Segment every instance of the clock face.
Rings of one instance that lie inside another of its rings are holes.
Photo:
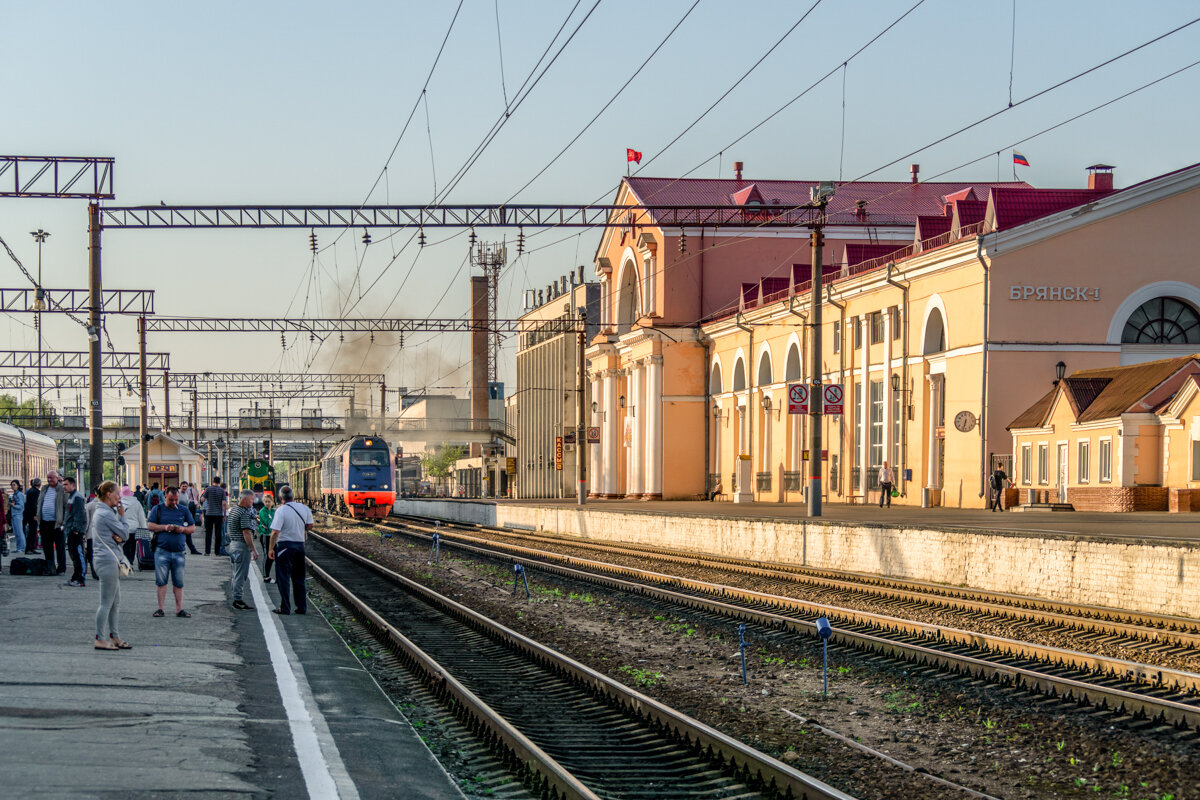
[[[976,416],[970,411],[964,411],[958,413],[955,417],[955,428],[961,432],[968,432],[974,429],[976,422]]]

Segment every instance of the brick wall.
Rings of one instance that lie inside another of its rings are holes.
[[[679,515],[558,506],[525,506],[505,503],[397,500],[396,512],[549,531],[583,537],[918,580],[1140,611],[1195,617],[1200,613],[1200,544],[1179,544],[1148,541],[1090,540],[1075,536],[926,527],[908,528],[794,519],[715,519],[701,515]]]
[[[1200,511],[1200,489],[1183,489],[1171,488],[1168,506],[1168,510],[1174,513]]]
[[[1069,487],[1067,500],[1078,511],[1124,512],[1129,511],[1168,511],[1168,501],[1169,489],[1165,487],[1136,486],[1132,487],[1106,486],[1094,486],[1090,487]]]

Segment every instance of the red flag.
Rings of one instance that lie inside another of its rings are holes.
[[[627,162],[632,162],[640,164],[640,162],[643,156],[643,153],[627,147]]]

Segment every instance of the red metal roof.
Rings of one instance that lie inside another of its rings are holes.
[[[1088,190],[1044,189],[1000,187],[992,190],[990,201],[992,208],[994,230],[1005,230],[1020,224],[1092,201],[1111,193],[1105,190]]]
[[[932,238],[946,233],[950,231],[952,221],[949,216],[928,216],[922,215],[917,218],[917,226],[915,240],[923,240]]]
[[[840,184],[829,204],[827,214],[829,223],[840,225],[879,225],[890,224],[913,225],[919,215],[941,215],[944,209],[943,200],[947,195],[971,188],[980,196],[997,187],[1032,189],[1025,182],[936,182],[920,183],[879,181]],[[789,208],[810,203],[810,188],[818,185],[816,181],[710,179],[629,177],[627,181],[638,201],[645,204],[675,206],[734,206],[733,194],[755,187],[766,205],[780,204]],[[866,201],[865,215],[856,214],[856,201]]]
[[[956,210],[958,217],[958,223],[960,227],[976,223],[984,219],[988,204],[986,201],[973,200],[959,200],[954,203],[952,207]]]
[[[885,244],[860,244],[846,243],[843,261],[843,266],[853,266],[872,259],[885,257],[904,249],[909,245]]]

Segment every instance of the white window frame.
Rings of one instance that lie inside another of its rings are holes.
[[[1192,481],[1200,481],[1200,440],[1194,439],[1190,441],[1190,454],[1192,461],[1190,473]]]
[[[1090,439],[1081,439],[1077,441],[1077,483],[1082,484],[1090,483]]]
[[[1027,486],[1032,484],[1033,467],[1032,454],[1032,445],[1027,443],[1021,446],[1021,453],[1020,468],[1021,472],[1020,479],[1021,484]]]
[[[1111,483],[1112,479],[1112,437],[1105,437],[1098,440],[1098,472],[1097,477],[1099,483]],[[1107,449],[1107,459],[1105,459],[1105,452]]]
[[[1042,442],[1038,444],[1038,485],[1045,486],[1049,485],[1049,442]]]

